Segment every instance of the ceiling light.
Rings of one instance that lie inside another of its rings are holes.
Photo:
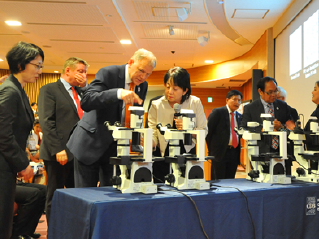
[[[169,33],[170,35],[174,35],[174,33],[173,26],[171,25],[169,25]]]
[[[203,47],[206,45],[207,45],[208,42],[210,38],[210,33],[208,30],[208,37],[206,38],[205,36],[201,36],[197,38],[199,44]]]
[[[59,71],[54,71],[54,73],[59,73]]]
[[[1,59],[0,58],[0,62],[5,60]]]
[[[181,22],[187,19],[188,18],[188,14],[191,14],[191,3],[189,3],[190,5],[189,9],[187,10],[184,8],[176,8],[176,13],[178,17],[178,20]]]
[[[222,0],[217,0],[218,4],[223,4],[225,2]]]
[[[205,63],[210,64],[211,64],[215,61],[211,60],[205,60]]]
[[[17,21],[6,21],[4,22],[10,26],[21,26],[22,25],[21,22]]]
[[[120,40],[120,43],[123,44],[131,44],[131,40]]]

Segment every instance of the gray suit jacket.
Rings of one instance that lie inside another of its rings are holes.
[[[121,120],[123,101],[117,98],[117,92],[119,88],[125,88],[125,65],[116,66],[110,66],[100,69],[91,83],[85,92],[81,101],[81,108],[85,111],[81,120],[77,124],[74,129],[67,144],[68,147],[77,160],[87,165],[90,165],[97,161],[108,151],[109,147],[114,140],[110,131],[105,127],[104,122],[108,121],[112,124],[117,121]],[[144,102],[148,86],[147,82],[145,82],[135,87],[135,92]],[[114,153],[109,153],[109,156],[114,155]]]

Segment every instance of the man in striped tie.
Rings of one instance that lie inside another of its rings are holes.
[[[247,128],[247,122],[257,122],[261,124],[264,123],[260,117],[261,113],[268,113],[272,115],[275,119],[273,123],[275,131],[290,131],[286,128],[285,124],[287,121],[292,119],[290,109],[291,107],[284,102],[277,99],[277,95],[278,91],[277,86],[277,81],[273,78],[269,77],[265,77],[260,79],[257,83],[257,88],[260,98],[255,100],[251,103],[245,106],[241,123],[241,127]],[[262,140],[258,141],[259,149],[259,153],[272,152],[276,152],[279,150],[277,137],[272,138],[270,142],[264,142],[263,139],[264,139],[262,134]],[[261,130],[262,126],[261,127],[256,130]],[[289,175],[288,171],[286,174]]]

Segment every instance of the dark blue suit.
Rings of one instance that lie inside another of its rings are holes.
[[[261,113],[265,113],[264,107],[260,99],[258,99],[244,107],[243,117],[241,123],[241,127],[247,128],[247,122],[257,122],[262,124],[263,122],[260,116]],[[287,121],[293,119],[290,109],[292,108],[283,101],[276,99],[273,104],[274,106],[274,117],[284,125]],[[271,147],[271,138],[268,139],[268,142],[265,142],[263,134],[260,141],[258,141],[259,153],[262,153],[274,151]],[[289,175],[291,174],[291,168],[292,164],[291,159],[285,161],[286,170],[286,174]],[[288,155],[293,155],[293,144],[288,143],[287,147]],[[262,125],[256,129],[260,130],[262,129]]]
[[[213,156],[216,158],[212,162],[212,180],[216,178],[220,179],[227,178],[234,178],[237,168],[240,163],[240,137],[239,140],[238,148],[232,149],[229,148],[230,130],[230,119],[228,110],[226,106],[223,107],[216,108],[211,112],[208,118],[208,133],[206,137],[206,140],[209,153],[209,156]],[[241,116],[237,111],[234,117],[236,117],[237,125],[240,126]]]
[[[117,121],[121,121],[122,111],[124,101],[117,99],[117,92],[119,88],[125,89],[125,65],[119,66],[110,66],[100,69],[84,94],[81,101],[81,108],[85,111],[82,118],[76,125],[67,145],[75,157],[78,166],[75,166],[75,173],[76,187],[83,187],[96,186],[98,179],[102,185],[110,185],[109,179],[112,177],[112,167],[109,163],[109,158],[116,155],[116,143],[113,138],[111,132],[105,127],[104,122],[108,121],[112,124]],[[148,86],[147,81],[135,87],[135,92],[144,102]],[[98,177],[100,171],[100,179]]]
[[[261,113],[265,113],[264,107],[260,99],[258,99],[245,106],[244,107],[243,118],[242,116],[241,127],[247,128],[247,122],[257,122],[261,124],[263,123],[261,116],[260,118]],[[274,106],[274,117],[284,125],[288,120],[292,119],[290,111],[290,106],[289,106],[284,102],[280,100],[275,100],[273,104]],[[262,141],[258,141],[258,144],[260,148],[259,151],[260,153],[269,152],[269,146],[268,146]],[[261,131],[262,127],[263,126],[261,126],[256,129]]]

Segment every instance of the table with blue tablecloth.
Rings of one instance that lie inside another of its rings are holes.
[[[159,185],[159,193],[147,195],[138,193],[132,194],[123,194],[113,187],[58,189],[54,194],[51,211],[51,217],[48,232],[48,238],[159,238],[205,238],[196,209],[191,199],[195,202],[202,221],[202,225],[209,238],[319,238],[319,185],[313,183],[297,182],[287,185],[278,185],[252,182],[245,179],[228,179],[213,183],[212,189],[203,191],[195,190],[187,190],[183,191],[189,198],[170,187]]]

